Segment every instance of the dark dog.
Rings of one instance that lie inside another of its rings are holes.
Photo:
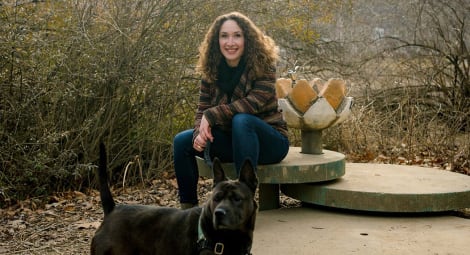
[[[213,190],[210,198],[203,206],[185,210],[173,208],[147,206],[143,205],[120,205],[116,206],[108,186],[106,163],[106,153],[103,144],[100,148],[100,163],[99,172],[100,194],[104,212],[104,220],[92,239],[91,248],[91,255],[144,255],[157,254],[161,255],[198,254],[222,254],[233,255],[250,254],[256,215],[257,207],[254,197],[258,182],[254,168],[248,159],[241,170],[239,179],[235,181],[227,180],[219,160],[214,159],[213,166]]]

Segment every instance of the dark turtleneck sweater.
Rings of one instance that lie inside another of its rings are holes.
[[[220,89],[228,96],[229,100],[231,99],[234,89],[239,82],[245,67],[245,65],[244,61],[240,61],[240,63],[235,67],[231,67],[227,64],[225,60],[224,60],[220,62],[217,80],[217,82],[216,82]]]

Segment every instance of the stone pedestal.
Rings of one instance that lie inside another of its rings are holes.
[[[322,139],[322,130],[302,130],[301,133],[302,144],[301,147],[302,148],[301,152],[307,154],[322,154],[323,148],[322,149],[323,144]]]

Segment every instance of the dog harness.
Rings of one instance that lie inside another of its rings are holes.
[[[197,240],[199,254],[203,250],[212,250],[215,255],[223,255],[224,253],[224,249],[225,247],[223,243],[219,242],[214,243],[206,238],[202,230],[201,223],[202,215],[204,215],[204,208],[202,208],[201,214],[198,221],[198,242]],[[249,250],[242,253],[240,254],[243,255],[252,255]]]

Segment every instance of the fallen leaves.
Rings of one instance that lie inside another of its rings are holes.
[[[464,150],[458,151],[454,148],[442,148],[442,153],[431,152],[421,148],[411,148],[405,144],[399,144],[401,145],[389,148],[384,148],[382,153],[377,153],[369,150],[365,150],[360,153],[348,153],[347,158],[348,162],[375,163],[411,165],[434,168],[456,172],[468,175],[470,175],[470,161],[468,155],[464,154]]]
[[[97,230],[101,223],[101,219],[100,221],[96,221],[90,222],[87,220],[81,220],[77,222],[76,222],[73,224],[74,228],[79,229],[92,229]]]
[[[93,235],[101,223],[103,215],[98,190],[89,190],[84,193],[76,191],[58,193],[48,199],[48,203],[40,207],[30,201],[24,201],[12,207],[0,210],[0,254],[42,254],[89,254],[89,248]],[[151,181],[151,187],[130,187],[113,189],[112,192],[117,203],[136,204],[145,204],[174,207],[179,207],[176,181],[173,176]],[[212,179],[201,179],[199,183],[199,195],[201,202],[206,200],[212,185]],[[286,207],[291,206],[297,206],[301,203],[296,200],[281,196],[281,204]]]
[[[89,246],[93,235],[101,223],[103,215],[98,190],[89,190],[84,193],[76,191],[58,193],[48,198],[47,204],[41,205],[32,199],[21,202],[14,206],[0,210],[0,254],[89,254]],[[177,184],[173,176],[167,178],[163,178],[151,181],[151,187],[135,186],[137,187],[116,188],[112,190],[116,203],[137,204],[145,204],[174,207],[179,207],[177,196]],[[200,180],[199,191],[201,201],[205,200],[212,184],[212,180]]]

